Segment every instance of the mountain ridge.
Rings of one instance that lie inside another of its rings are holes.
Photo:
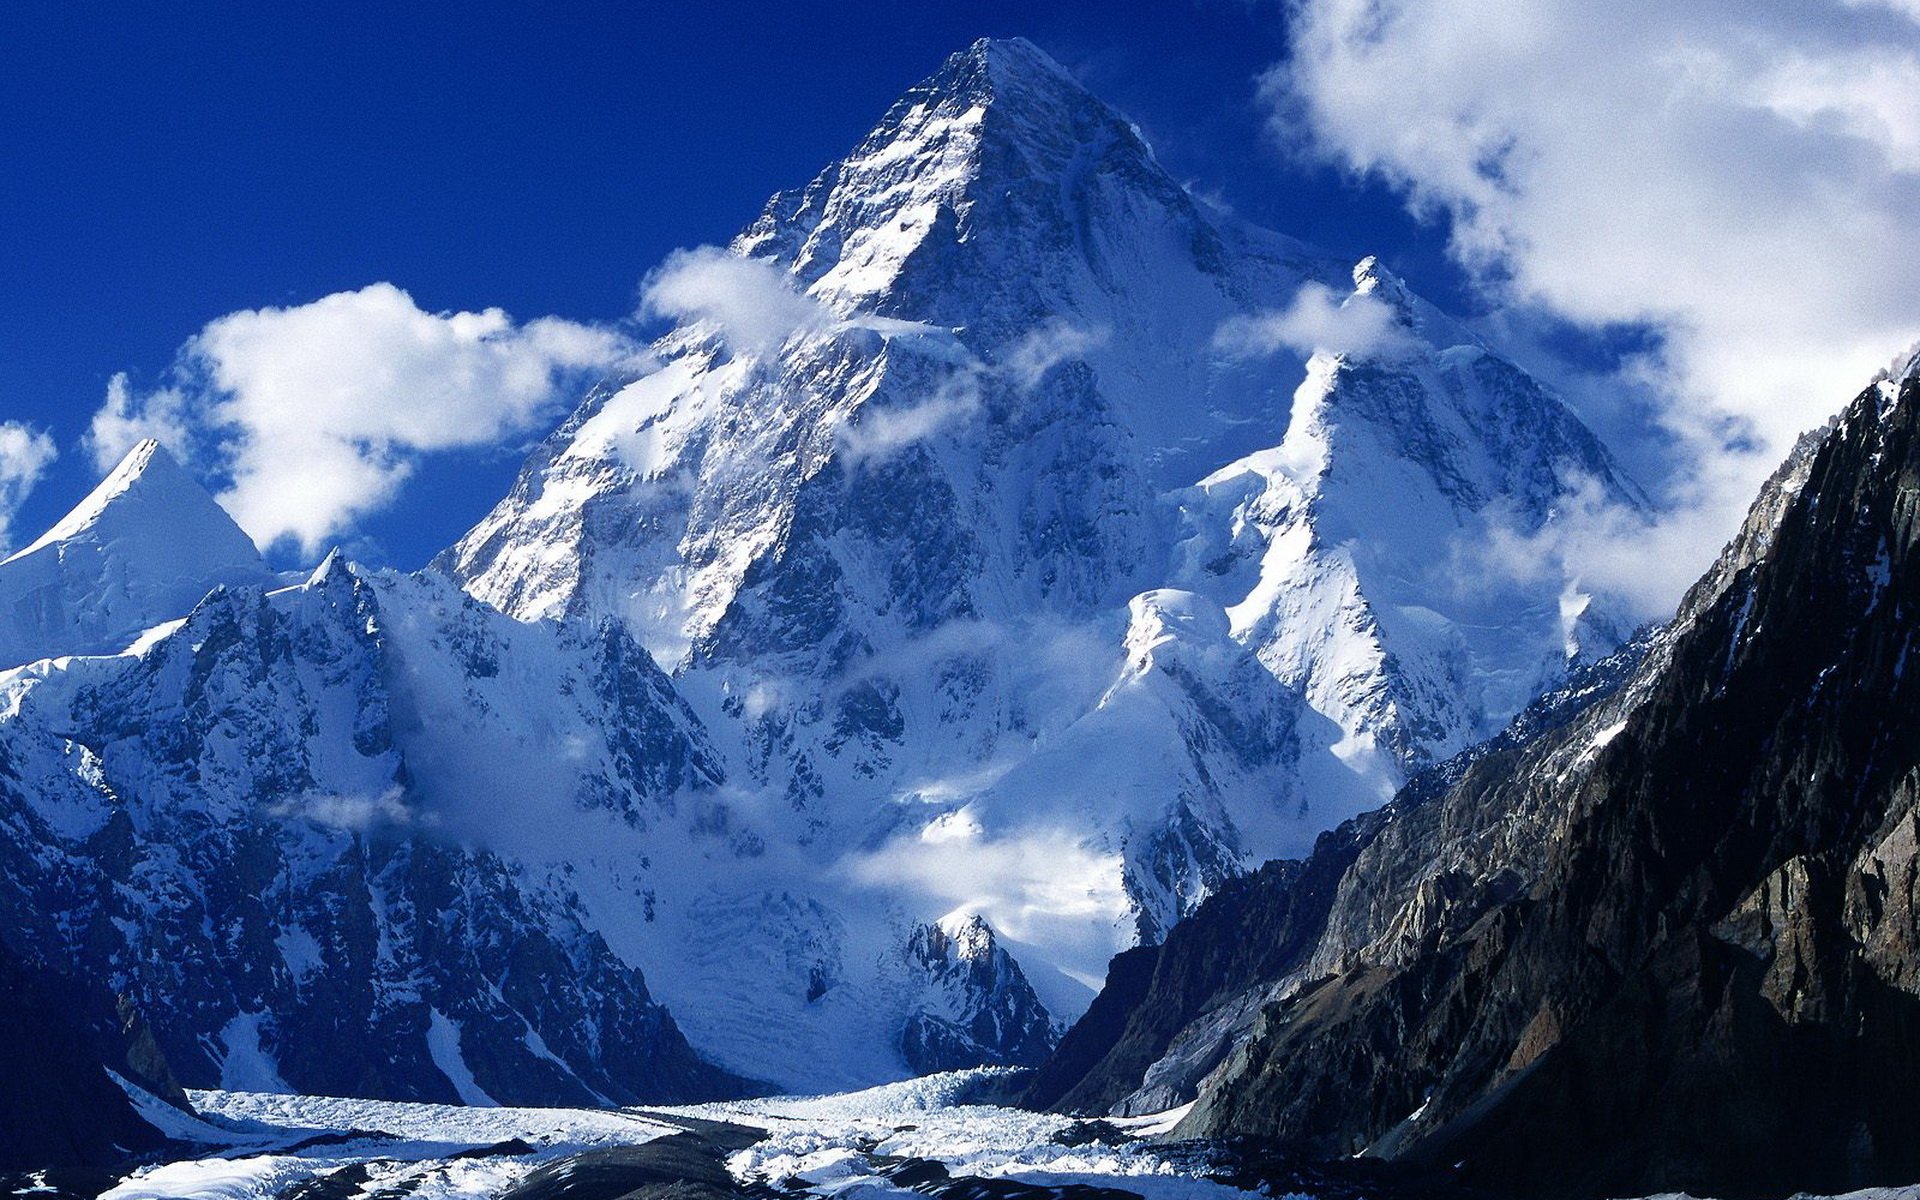
[[[1222,974],[1187,937],[1114,967],[1119,986],[1097,1022],[1070,1033],[1031,1100],[1098,1109],[1198,1098],[1176,1135],[1258,1135],[1309,1157],[1366,1153],[1519,1194],[1615,1195],[1677,1190],[1770,1195],[1905,1182],[1920,1170],[1905,1139],[1920,1001],[1914,979],[1913,768],[1901,665],[1911,630],[1920,385],[1910,367],[1877,380],[1828,427],[1805,438],[1762,491],[1740,533],[1683,602],[1678,616],[1567,718],[1526,730],[1324,840],[1312,860],[1276,865],[1196,916],[1191,939],[1225,945],[1272,936],[1289,906],[1305,915],[1268,961]]]

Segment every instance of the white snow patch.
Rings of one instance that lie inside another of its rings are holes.
[[[275,1092],[289,1092],[294,1091],[280,1075],[276,1059],[264,1048],[261,1029],[265,1014],[255,1013],[242,1013],[229,1020],[219,1036],[225,1051],[221,1065],[221,1084],[226,1089]]]
[[[434,1064],[447,1078],[464,1105],[492,1107],[498,1103],[479,1086],[465,1060],[460,1045],[461,1025],[433,1007],[430,1011],[430,1022],[426,1037],[429,1053]]]

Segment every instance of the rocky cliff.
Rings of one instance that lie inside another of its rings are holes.
[[[1920,606],[1920,384],[1912,361],[1874,384],[1821,436],[1807,440],[1766,490],[1741,534],[1634,666],[1576,713],[1462,762],[1444,787],[1411,790],[1377,819],[1351,825],[1304,863],[1274,868],[1200,913],[1216,940],[1266,946],[1267,962],[1228,981],[1180,962],[1173,940],[1150,963],[1116,965],[1125,986],[1097,1035],[1071,1034],[1036,1100],[1101,1108],[1198,1096],[1182,1132],[1256,1135],[1323,1157],[1366,1154],[1454,1170],[1470,1182],[1531,1194],[1630,1194],[1680,1188],[1738,1194],[1834,1191],[1920,1175],[1912,1081],[1920,1070],[1916,825],[1920,739],[1907,660]],[[1190,979],[1204,998],[1170,1022],[1158,1009]],[[1181,1039],[1216,1048],[1199,1072],[1178,1070]],[[1226,1037],[1206,1029],[1235,1003],[1243,1015]]]

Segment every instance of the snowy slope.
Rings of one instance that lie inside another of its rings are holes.
[[[1303,692],[1312,710],[1332,720],[1333,756],[1384,798],[1411,772],[1485,738],[1573,666],[1605,656],[1632,631],[1627,613],[1617,601],[1581,590],[1577,580],[1503,573],[1471,559],[1472,550],[1501,538],[1533,538],[1575,494],[1630,506],[1641,500],[1590,430],[1536,382],[1423,300],[1372,258],[1357,265],[1347,306],[1378,300],[1392,312],[1398,339],[1365,355],[1315,353],[1294,399],[1292,422],[1282,443],[1221,467],[1181,498],[1189,535],[1183,581],[1226,605],[1233,631],[1279,679]]]
[[[949,914],[985,917],[1064,1016],[1084,1002],[1052,970],[1094,983],[1111,951],[1160,934],[1223,879],[1384,798],[1411,768],[1487,733],[1571,664],[1609,649],[1623,632],[1604,597],[1580,598],[1557,577],[1496,589],[1462,589],[1444,568],[1496,525],[1530,535],[1578,488],[1634,502],[1606,453],[1555,398],[1370,262],[1352,266],[1201,204],[1162,170],[1134,129],[1029,43],[980,42],[902,99],[861,145],[802,189],[776,196],[712,270],[758,292],[750,321],[721,302],[698,306],[657,347],[658,369],[601,386],[529,461],[511,495],[438,563],[474,595],[518,618],[618,619],[655,654],[712,733],[733,786],[763,796],[764,836],[798,862],[803,895],[850,885],[917,922]],[[1222,349],[1222,331],[1290,308],[1306,289],[1377,309],[1391,335],[1320,356]],[[865,918],[839,909],[844,934]]]
[[[0,666],[16,665],[51,655],[119,650],[150,626],[182,616],[216,584],[261,583],[271,578],[253,543],[202,487],[157,443],[148,439],[136,445],[93,492],[35,542],[0,562]]]

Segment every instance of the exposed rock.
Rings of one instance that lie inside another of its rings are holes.
[[[1671,1190],[1748,1195],[1843,1190],[1919,1177],[1920,991],[1916,991],[1914,821],[1920,782],[1920,696],[1905,660],[1920,621],[1920,387],[1910,372],[1871,387],[1818,442],[1804,445],[1765,491],[1744,531],[1623,683],[1570,720],[1478,758],[1439,796],[1407,796],[1388,811],[1345,874],[1312,951],[1269,972],[1273,998],[1205,1087],[1179,1132],[1254,1135],[1313,1156],[1369,1155],[1459,1172],[1467,1181],[1526,1194],[1615,1195]],[[1261,936],[1254,905],[1222,895],[1215,918],[1241,937]],[[1263,874],[1269,907],[1313,866]],[[1087,1096],[1096,1105],[1122,1089],[1111,1084]]]

